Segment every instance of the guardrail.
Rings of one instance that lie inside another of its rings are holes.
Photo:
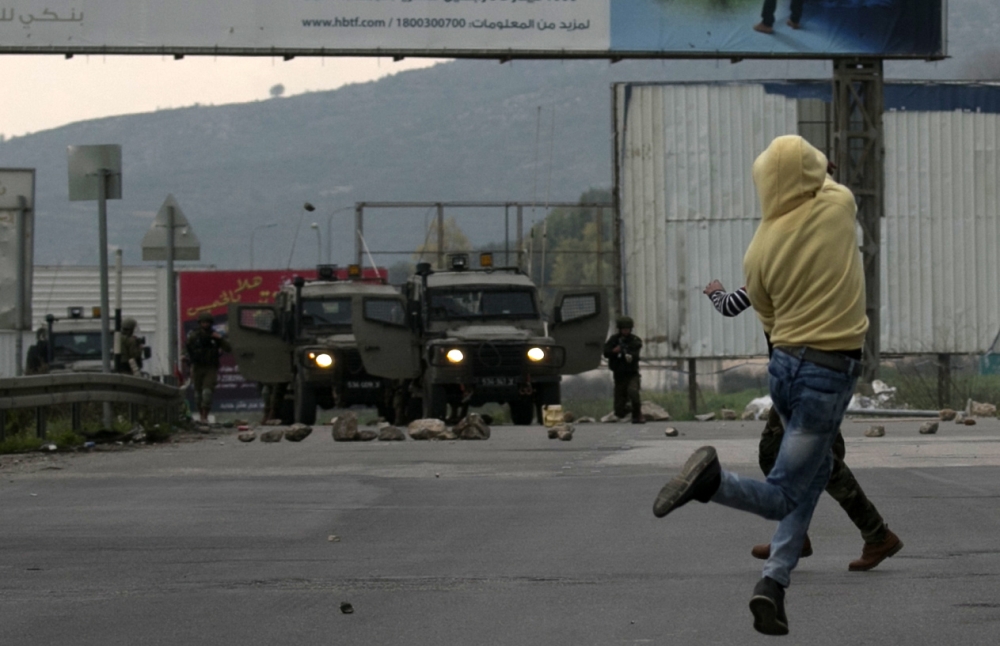
[[[88,373],[68,373],[17,377],[0,379],[0,439],[4,439],[7,411],[16,409],[35,408],[36,428],[39,437],[44,437],[48,407],[68,404],[72,406],[72,429],[78,431],[81,427],[80,404],[92,402],[130,403],[130,418],[135,419],[137,405],[163,409],[165,419],[173,423],[176,412],[176,403],[182,398],[182,389],[147,379],[120,374]]]

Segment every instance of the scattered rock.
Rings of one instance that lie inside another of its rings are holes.
[[[491,431],[490,426],[485,423],[480,415],[475,413],[471,413],[464,418],[457,424],[453,427],[452,431],[459,439],[470,440],[486,440],[490,438]]]
[[[267,420],[262,424],[265,426],[282,426],[283,424],[282,419],[273,418]]]
[[[357,417],[354,413],[349,411],[343,415],[336,417],[331,420],[332,427],[331,432],[333,440],[338,442],[351,441],[356,441],[358,438],[358,422]]]
[[[950,421],[954,420],[957,414],[955,410],[948,408],[946,408],[939,411],[939,419],[942,421]]]
[[[740,419],[744,421],[750,421],[756,419],[756,412],[752,410],[747,409],[741,414]]]
[[[954,420],[956,424],[963,424],[967,416],[965,412],[960,411],[955,414]]]
[[[291,426],[284,434],[284,438],[289,441],[296,442],[300,442],[311,434],[312,430],[312,427],[299,423],[298,423]]]
[[[743,419],[766,419],[773,403],[769,395],[765,395],[751,400],[746,406],[744,410],[744,415]],[[748,413],[752,417],[747,417]]]
[[[350,603],[346,602],[342,602],[340,605],[340,609],[343,614],[352,614],[354,611],[353,607]]]
[[[575,416],[572,412],[566,411],[563,416],[563,422],[566,423],[571,423],[575,420]]]
[[[939,422],[926,422],[919,427],[919,434],[934,434],[938,432]]]
[[[968,411],[971,416],[980,417],[995,417],[997,413],[997,407],[993,404],[977,402],[969,400]]]
[[[278,428],[272,428],[261,433],[260,438],[261,442],[270,443],[279,442],[284,435],[284,429]]]
[[[364,442],[376,440],[379,435],[379,431],[370,429],[359,430],[356,440]]]
[[[411,438],[415,440],[452,440],[457,439],[457,435],[450,431],[442,420],[430,418],[416,420],[410,423],[408,427],[408,432]]]
[[[695,419],[702,422],[707,421],[711,421],[715,419],[715,412],[711,413],[708,413],[695,416]]]
[[[405,441],[406,436],[403,430],[394,426],[389,425],[381,428],[377,439],[380,441]]]
[[[256,431],[251,430],[245,430],[247,431],[242,431],[237,435],[237,439],[242,442],[250,442],[254,441],[257,437]]]
[[[337,535],[332,535],[332,534],[328,536],[328,541],[331,542],[340,542],[341,538]]]
[[[561,405],[546,405],[542,407],[542,422],[545,427],[553,427],[563,422],[564,420],[564,412]]]
[[[676,428],[672,427],[667,427],[665,430],[665,435],[668,437],[676,437],[679,435],[679,431]]]
[[[232,421],[226,421],[228,422],[223,422],[222,425],[225,428],[234,428],[236,424]]]
[[[722,420],[729,421],[737,420],[737,416],[736,412],[730,409],[721,409],[720,414]]]
[[[193,431],[204,434],[209,434],[211,431],[211,426],[208,424],[199,423],[194,426]]]
[[[237,426],[249,426],[250,422],[249,420],[243,419],[236,419],[232,422]]]
[[[619,418],[612,412],[600,418],[600,422],[605,423],[615,423],[619,421]]]
[[[884,426],[880,425],[874,425],[864,432],[865,437],[883,437],[885,434],[885,430]]]
[[[595,418],[589,416],[585,416],[576,420],[576,423],[579,424],[592,423],[596,423],[596,422]]]
[[[558,439],[562,441],[571,441],[575,429],[569,424],[560,424],[549,429],[549,439]]]
[[[643,418],[648,421],[670,421],[671,417],[667,411],[662,406],[650,401],[642,401],[640,411]]]
[[[968,418],[965,418],[963,423],[968,426],[976,425],[977,422],[975,418],[970,417],[966,417]]]

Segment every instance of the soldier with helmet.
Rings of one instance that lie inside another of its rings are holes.
[[[188,335],[185,345],[186,352],[185,361],[190,364],[196,407],[199,412],[199,420],[207,423],[212,397],[216,386],[221,352],[232,352],[231,344],[220,334],[213,329],[214,319],[207,310],[199,315],[197,328]]]
[[[641,412],[639,358],[642,342],[640,338],[632,333],[634,323],[631,317],[621,316],[616,321],[617,332],[608,339],[604,347],[604,355],[608,360],[608,364],[614,379],[614,415],[619,418],[625,418],[631,410],[632,423],[641,424],[645,421]]]
[[[140,375],[143,361],[143,340],[135,335],[137,322],[134,318],[128,317],[123,320],[121,325],[120,360],[117,372],[138,376]]]

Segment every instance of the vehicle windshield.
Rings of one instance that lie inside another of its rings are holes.
[[[328,299],[302,299],[302,326],[307,327],[350,327],[352,322],[351,303],[350,298],[332,298]]]
[[[67,360],[77,360],[102,359],[101,335],[99,331],[91,332],[63,332],[53,333],[53,358]]]
[[[491,318],[536,318],[537,314],[533,292],[528,290],[494,290],[478,288],[464,289],[434,290],[430,292],[430,318],[436,320]]]

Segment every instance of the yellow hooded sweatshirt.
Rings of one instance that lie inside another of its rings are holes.
[[[805,346],[828,351],[858,350],[862,347],[868,324],[865,301],[864,275],[855,229],[856,204],[852,192],[827,176],[827,157],[797,134],[777,137],[753,164],[753,176],[764,215],[744,256],[744,270],[749,298],[774,346]]]

